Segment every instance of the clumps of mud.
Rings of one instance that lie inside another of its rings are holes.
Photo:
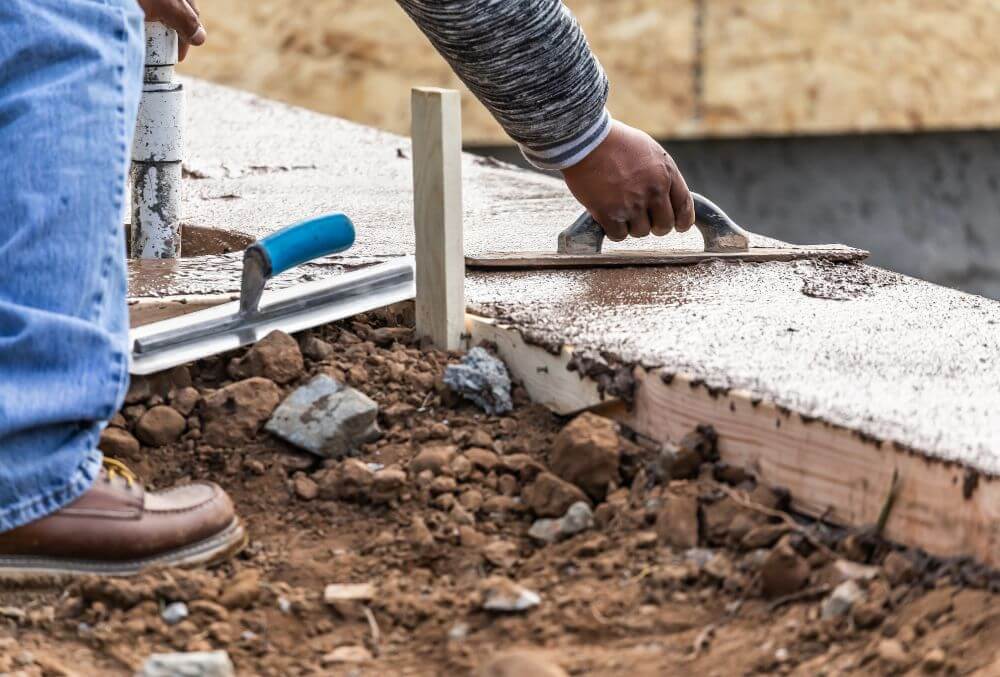
[[[819,260],[807,262],[797,262],[794,267],[795,272],[803,280],[802,293],[807,296],[820,299],[844,301],[860,298],[871,294],[876,290],[894,286],[902,282],[903,277],[898,274],[861,264],[846,264]]]
[[[966,674],[998,668],[997,577],[970,562],[941,562],[883,541],[871,529],[846,532],[790,513],[788,492],[759,483],[750,471],[723,462],[709,421],[673,444],[658,445],[591,413],[563,420],[532,404],[515,383],[512,412],[492,417],[450,391],[442,376],[462,355],[419,347],[405,313],[373,313],[293,337],[277,334],[248,349],[135,381],[123,409],[101,439],[102,449],[128,462],[155,487],[203,477],[217,481],[230,492],[251,533],[251,545],[239,558],[214,568],[155,572],[128,580],[82,580],[60,586],[30,585],[4,591],[0,612],[0,671],[22,674],[135,674],[152,653],[225,650],[241,674],[474,674],[478,675],[655,674]],[[321,373],[359,390],[378,404],[380,437],[336,458],[316,458],[270,436],[262,427],[287,394]]]

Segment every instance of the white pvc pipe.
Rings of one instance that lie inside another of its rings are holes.
[[[174,67],[177,61],[177,34],[161,23],[146,23],[146,45],[144,83],[132,150],[132,209],[130,251],[133,258],[177,258],[181,252],[181,233],[180,216],[182,183],[181,168],[183,145],[183,86],[174,80]]]

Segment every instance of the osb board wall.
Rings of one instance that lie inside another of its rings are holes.
[[[1000,0],[898,0],[866,3],[855,0],[568,0],[612,80],[612,114],[661,138],[994,127],[1000,120]],[[409,88],[414,85],[460,86],[452,72],[392,0],[208,0],[199,4],[211,38],[206,46],[194,51],[181,71],[404,134],[409,128]],[[463,102],[465,140],[471,143],[507,143],[506,137],[486,111],[468,95]]]
[[[703,128],[713,134],[739,135],[767,133],[907,130],[994,127],[1000,125],[1000,0],[882,0],[875,2],[847,0],[705,0]]]

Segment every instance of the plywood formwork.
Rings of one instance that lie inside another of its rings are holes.
[[[790,489],[800,509],[848,524],[869,524],[885,498],[894,469],[900,477],[899,498],[886,526],[888,535],[943,556],[970,555],[997,566],[1000,558],[1000,303],[867,266],[800,261],[746,264],[723,262],[668,268],[469,273],[465,284],[472,337],[495,342],[516,374],[541,401],[564,414],[601,403],[600,383],[610,396],[627,395],[632,408],[617,407],[617,415],[642,432],[666,442],[701,422],[718,426],[724,458],[750,466],[766,480]],[[190,82],[188,187],[184,218],[191,224],[256,236],[315,213],[343,210],[354,219],[360,236],[354,250],[315,265],[331,274],[366,263],[413,252],[411,166],[407,139],[198,82]],[[575,217],[580,208],[558,181],[467,156],[463,160],[466,253],[554,248],[555,234]],[[135,302],[205,291],[193,269],[213,267],[195,259],[182,275],[160,270],[152,279],[132,270]],[[213,272],[211,287],[223,297],[236,291],[239,277]],[[671,236],[673,246],[699,248],[699,235]],[[774,244],[755,236],[752,245]]]

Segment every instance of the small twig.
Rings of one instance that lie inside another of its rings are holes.
[[[815,547],[832,559],[837,559],[837,555],[828,547],[816,538],[809,530],[798,523],[785,513],[756,503],[746,498],[739,492],[719,483],[713,483],[715,487],[727,494],[730,498],[743,507],[765,515],[779,519],[792,530],[801,535]]]
[[[894,469],[889,489],[879,515],[875,528],[875,535],[881,536],[895,502],[898,493],[899,483],[899,478],[898,469]]]
[[[768,611],[772,611],[788,603],[825,595],[831,590],[831,586],[827,584],[823,584],[795,592],[778,598],[772,601],[768,606]]]
[[[709,624],[703,628],[695,638],[692,645],[693,653],[696,656],[706,650],[711,642],[716,630],[716,624]]]
[[[380,646],[381,635],[379,627],[373,613],[368,606],[364,606],[363,611],[368,623],[371,634],[372,646],[373,654],[377,656],[380,652]]]

